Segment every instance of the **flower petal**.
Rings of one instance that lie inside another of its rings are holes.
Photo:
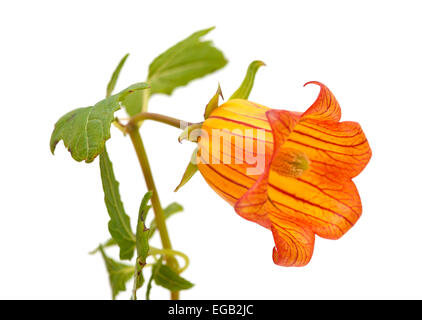
[[[359,124],[354,122],[319,122],[316,120],[302,118],[289,137],[284,146],[297,149],[306,153],[311,162],[318,171],[328,173],[334,180],[338,175],[342,175],[352,178],[358,175],[365,167],[369,161],[372,153],[367,140]]]
[[[337,179],[337,175],[344,175],[350,178],[357,176],[365,167],[369,161],[372,154],[367,140],[359,124],[355,122],[339,122],[341,115],[341,110],[335,97],[327,87],[321,83],[317,82],[309,82],[304,85],[311,84],[318,84],[321,89],[316,101],[307,110],[285,144],[285,147],[295,148],[306,153],[309,158],[318,170],[327,174],[333,179]]]
[[[339,105],[336,99],[329,89],[323,84],[315,81],[312,81],[305,84],[304,86],[311,84],[315,84],[320,86],[320,93],[315,101],[308,109],[303,115],[303,117],[309,119],[313,119],[333,121],[339,121],[341,117],[341,110]]]
[[[296,267],[305,266],[310,260],[312,256],[314,247],[315,236],[313,232],[307,228],[291,219],[281,218],[274,214],[270,214],[272,224],[271,228],[275,242],[275,246],[273,250],[273,260],[275,264],[282,266],[292,266]]]
[[[353,182],[349,179],[345,179],[331,180],[326,176],[315,173],[312,168],[300,178],[285,177],[272,170],[270,172],[268,181],[269,185],[268,190],[268,196],[270,200],[280,211],[279,213],[275,212],[274,215],[287,215],[291,217],[295,217],[296,221],[307,226],[314,232],[322,237],[332,239],[338,239],[350,229],[360,217],[362,209],[359,195]]]
[[[266,165],[265,171],[252,187],[237,201],[234,207],[236,212],[241,216],[248,220],[254,221],[267,228],[271,228],[271,223],[267,216],[265,205],[267,201],[267,188],[270,165]],[[274,150],[272,160],[276,159],[282,146],[299,120],[299,116],[298,114],[282,110],[270,110],[265,113],[272,127],[274,143]]]
[[[234,204],[234,208],[237,214],[246,219],[257,223],[266,228],[271,229],[271,222],[267,216],[267,211],[266,206],[268,198],[267,197],[267,187],[268,173],[266,173],[261,176],[251,188]]]
[[[201,173],[209,185],[224,199],[233,206],[238,200],[256,181],[260,175],[254,175],[248,174],[248,169],[253,168],[255,164],[245,161],[245,156],[248,151],[243,146],[248,143],[253,145],[253,151],[250,155],[255,157],[262,156],[268,162],[272,154],[273,146],[272,130],[264,113],[270,109],[265,107],[245,100],[234,99],[225,103],[213,111],[212,113],[203,124],[201,137],[198,143],[199,150],[198,155],[198,167]],[[263,150],[257,149],[257,143],[265,143]],[[257,131],[264,133],[264,137],[261,141]],[[218,138],[214,132],[223,134],[220,140],[215,138]],[[241,139],[236,141],[237,138]]]
[[[294,178],[283,175],[273,168],[269,170],[268,185],[268,197],[281,213],[290,216],[295,217],[297,221],[308,226],[314,232],[323,238],[337,239],[347,232],[356,222],[360,217],[362,210],[359,194],[351,178],[360,173],[368,162],[371,156],[371,151],[366,138],[359,124],[354,122],[337,122],[340,117],[340,109],[334,96],[323,84],[315,83],[322,87],[319,96],[315,102],[302,116],[299,122],[295,127],[282,147],[284,150],[293,149],[304,152],[310,160],[310,168],[300,177]]]
[[[275,241],[273,259],[275,263],[284,266],[302,266],[308,264],[313,252],[315,234],[325,238],[337,239],[349,230],[360,217],[362,210],[359,194],[351,179],[361,172],[371,157],[371,149],[359,124],[354,122],[340,122],[341,112],[339,105],[333,94],[322,83],[310,82],[320,86],[321,90],[317,99],[304,114],[280,110],[272,110],[250,102],[233,100],[217,109],[202,126],[208,131],[215,128],[234,130],[250,128],[265,130],[265,171],[259,175],[247,174],[251,166],[245,162],[237,164],[204,165],[200,172],[213,189],[233,205],[238,214],[271,230]],[[239,151],[238,145],[227,139],[223,139],[223,143],[231,152],[232,160],[237,160],[232,155]],[[200,149],[203,155],[211,153],[210,146],[204,143]],[[253,140],[254,147],[258,142],[254,134],[245,134],[247,139]],[[220,159],[226,155],[224,151],[217,154]]]
[[[214,191],[225,200],[233,206],[236,203],[255,181],[247,178],[247,176],[235,171],[231,165],[221,164],[217,164],[209,165],[201,163],[198,167],[201,173],[205,180]]]

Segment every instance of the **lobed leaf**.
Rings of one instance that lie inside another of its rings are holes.
[[[181,41],[158,56],[149,66],[148,82],[151,86],[151,94],[160,93],[170,95],[175,88],[186,85],[193,80],[202,77],[223,67],[228,63],[222,52],[213,45],[211,41],[202,41],[201,38],[214,29],[214,27],[206,29],[198,31],[187,38]]]
[[[110,219],[108,226],[110,234],[117,243],[120,249],[120,259],[131,259],[133,256],[136,243],[136,239],[132,231],[130,224],[130,218],[125,211],[120,197],[119,188],[119,184],[115,177],[112,164],[109,158],[106,148],[103,151],[100,155],[100,167],[102,183],[105,197],[105,202]]]
[[[126,290],[126,282],[133,276],[134,270],[133,266],[117,262],[106,255],[102,246],[100,244],[99,249],[104,260],[109,277],[109,280],[112,291],[112,295],[113,301],[119,292]]]
[[[50,149],[53,155],[57,144],[62,139],[65,146],[70,152],[72,157],[77,161],[81,161],[92,162],[103,150],[105,145],[105,141],[110,138],[110,126],[114,119],[114,112],[120,108],[120,102],[126,97],[137,91],[142,90],[148,87],[147,83],[137,83],[114,95],[102,100],[93,106],[75,109],[61,117],[55,125],[50,141]]]

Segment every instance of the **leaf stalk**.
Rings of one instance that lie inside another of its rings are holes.
[[[145,120],[151,120],[169,125],[180,129],[184,129],[187,126],[189,126],[193,124],[193,123],[188,122],[175,118],[168,116],[166,116],[161,114],[146,112],[141,112],[131,117],[127,125],[126,126],[128,130],[127,131],[131,130],[132,127],[136,126],[141,122]]]

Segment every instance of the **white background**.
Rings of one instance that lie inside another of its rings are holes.
[[[215,194],[198,174],[176,194],[172,192],[181,177],[194,146],[189,143],[177,144],[178,130],[155,123],[146,123],[142,130],[163,205],[178,200],[186,210],[168,222],[173,246],[191,256],[191,265],[184,275],[197,286],[181,294],[184,299],[294,299],[422,298],[421,209],[421,132],[422,24],[420,1],[213,1],[3,1],[0,5],[0,80],[2,121],[0,127],[0,298],[109,299],[111,294],[102,257],[87,255],[89,251],[108,238],[108,217],[103,200],[98,163],[87,164],[74,162],[60,142],[54,157],[49,150],[49,139],[56,119],[72,109],[90,105],[103,98],[110,75],[120,58],[127,52],[131,54],[118,82],[118,90],[145,79],[150,61],[169,46],[200,29],[215,25],[216,29],[207,36],[223,51],[230,62],[223,70],[174,91],[173,97],[153,96],[149,110],[193,121],[200,121],[205,105],[220,83],[226,96],[230,96],[243,78],[247,65],[254,59],[262,59],[268,66],[260,69],[250,99],[270,107],[304,112],[318,94],[317,86],[301,87],[306,81],[316,80],[325,83],[337,97],[343,110],[343,120],[359,121],[370,142],[374,156],[365,171],[355,180],[363,202],[363,217],[341,240],[317,239],[313,258],[308,266],[301,268],[285,268],[274,265],[271,258],[273,240],[270,232],[237,216],[233,209]],[[134,222],[140,199],[146,190],[140,169],[129,139],[113,128],[109,147],[126,209]],[[152,299],[168,298],[168,291],[154,287]],[[130,294],[121,294],[119,298],[127,299]]]

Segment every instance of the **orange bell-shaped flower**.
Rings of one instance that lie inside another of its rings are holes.
[[[223,198],[232,205],[238,214],[271,230],[275,241],[273,256],[274,263],[284,266],[304,266],[310,261],[313,252],[315,235],[329,239],[338,239],[350,229],[360,217],[362,210],[359,194],[351,179],[362,171],[371,158],[371,149],[359,124],[355,122],[340,122],[341,112],[338,102],[326,86],[317,82],[309,82],[319,85],[321,89],[317,100],[303,113],[272,109],[241,99],[230,100],[214,110],[202,125],[202,132],[198,142],[198,168],[209,185]]]

